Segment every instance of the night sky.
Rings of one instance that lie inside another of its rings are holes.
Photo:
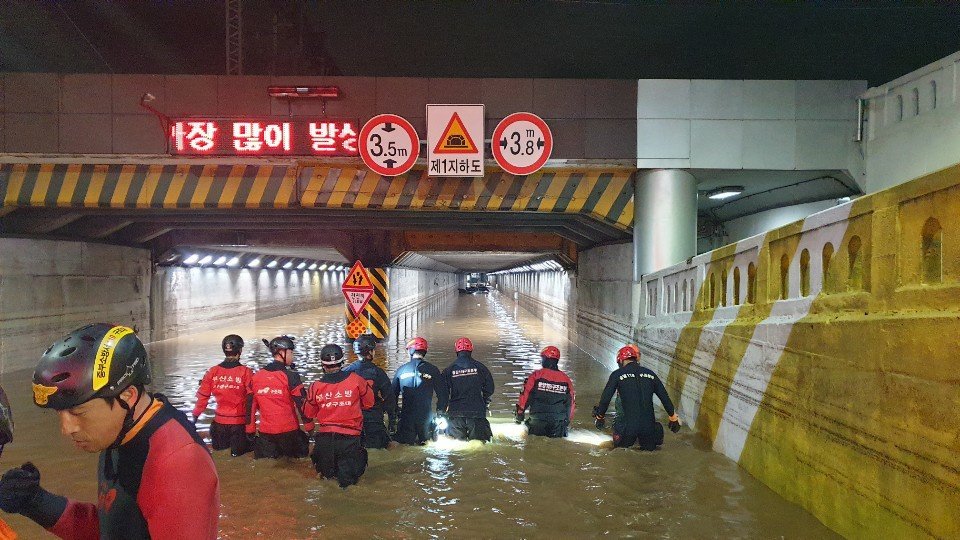
[[[907,4],[888,2],[739,3],[587,2],[392,2],[249,0],[244,1],[245,74],[334,74],[380,76],[600,78],[866,79],[872,85],[884,83],[960,49],[960,5]],[[224,2],[125,2],[0,0],[0,71],[152,73],[224,73]]]

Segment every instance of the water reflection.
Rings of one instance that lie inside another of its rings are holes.
[[[308,461],[254,461],[249,454],[235,460],[222,451],[214,455],[221,481],[222,538],[405,537],[592,537],[601,535],[700,538],[731,537],[824,538],[833,535],[805,512],[772,493],[686,430],[678,436],[668,435],[664,450],[654,453],[604,449],[610,435],[594,430],[589,408],[597,401],[610,369],[574,345],[576,338],[565,329],[551,328],[501,295],[484,296],[449,296],[420,310],[396,314],[390,322],[395,331],[377,351],[376,360],[390,373],[408,359],[402,345],[415,334],[425,337],[431,345],[427,359],[443,368],[455,358],[453,344],[459,336],[468,335],[475,343],[475,357],[488,365],[498,386],[491,405],[492,443],[462,442],[444,438],[429,446],[370,451],[370,466],[358,485],[342,492],[335,483],[318,479]],[[204,371],[221,360],[219,345],[224,333],[239,333],[247,344],[241,361],[255,369],[268,361],[269,354],[261,341],[285,333],[296,337],[296,365],[306,382],[318,378],[318,351],[326,342],[344,343],[342,307],[337,306],[151,344],[148,350],[154,363],[155,387],[184,411],[192,408],[198,383]],[[10,466],[31,459],[41,467],[46,488],[85,500],[95,500],[95,456],[78,454],[61,441],[54,417],[30,404],[28,371],[7,375],[3,382],[11,397],[17,418],[17,442],[6,449],[3,464]],[[561,366],[576,382],[578,410],[566,440],[528,437],[524,427],[513,424],[513,408],[524,378],[538,366],[538,351],[549,343],[562,348]],[[10,520],[25,538],[41,535],[39,528],[16,515]],[[209,417],[203,416],[198,427],[208,430]],[[357,359],[352,350],[346,347],[349,362]]]

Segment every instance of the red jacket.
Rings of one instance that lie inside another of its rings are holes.
[[[208,370],[202,379],[197,394],[197,402],[193,412],[194,419],[198,417],[205,411],[211,394],[216,400],[215,421],[220,424],[234,425],[247,423],[248,417],[248,397],[252,392],[251,387],[253,374],[252,370],[236,361],[227,360]]]
[[[568,412],[570,421],[572,421],[575,409],[575,395],[573,383],[567,375],[558,369],[543,368],[535,371],[526,379],[518,404],[518,410],[523,411],[529,406],[531,415],[542,414],[562,414]]]
[[[304,390],[299,374],[288,369],[280,362],[271,362],[252,376],[252,388],[253,398],[250,410],[250,418],[245,431],[252,433],[256,431],[256,415],[259,411],[259,432],[267,434],[279,434],[299,429],[298,410],[303,406]]]
[[[98,504],[67,500],[65,507],[51,508],[55,522],[48,530],[59,537],[80,540],[95,540],[101,538],[172,538],[196,540],[217,538],[220,509],[218,475],[210,454],[185,415],[174,408],[161,395],[153,395],[156,399],[144,415],[126,436],[119,447],[106,450],[100,455]]]
[[[375,395],[371,387],[371,383],[355,373],[341,372],[325,375],[322,379],[311,384],[308,391],[304,411],[306,417],[315,418],[318,426],[318,432],[337,433],[348,435],[361,435],[363,420],[362,410],[370,409],[375,404]]]

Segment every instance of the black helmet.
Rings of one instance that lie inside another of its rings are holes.
[[[10,405],[4,390],[0,386],[0,453],[2,453],[3,446],[13,441],[13,435],[14,425]]]
[[[356,347],[360,354],[365,354],[365,353],[374,351],[377,343],[375,338],[372,334],[366,333],[359,336],[356,341]]]
[[[263,341],[273,355],[282,350],[293,350],[295,347],[292,336],[283,335],[274,338],[268,342],[264,339]]]
[[[104,323],[98,323],[85,326],[70,333],[64,339],[53,344],[42,356],[33,376],[34,401],[38,406],[58,410],[68,409],[95,398],[116,397],[128,387],[135,384],[146,385],[151,381],[150,368],[144,346],[132,328]]]
[[[224,337],[222,341],[222,349],[225,355],[230,356],[234,356],[239,355],[244,346],[244,342],[241,336],[235,334],[231,334]]]
[[[328,366],[337,365],[343,363],[344,352],[340,346],[335,344],[327,344],[320,350],[321,364]]]

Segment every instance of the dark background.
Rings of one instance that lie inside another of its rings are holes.
[[[532,1],[524,2],[360,2],[341,0],[245,0],[243,4],[244,74],[450,77],[815,79],[867,79],[871,85],[882,84],[960,49],[960,5],[953,3],[844,2],[708,3]],[[223,1],[46,1],[0,0],[0,71],[195,74],[225,73],[225,18]]]

